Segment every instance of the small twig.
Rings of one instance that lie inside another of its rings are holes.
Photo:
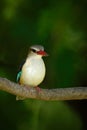
[[[49,89],[41,89],[40,93],[39,91],[38,93],[37,89],[30,87],[25,86],[17,84],[5,78],[0,78],[0,90],[2,90],[17,96],[21,97],[25,99],[30,98],[34,99],[47,100],[51,101],[60,100],[76,100],[87,99],[87,87],[81,87],[65,88]]]

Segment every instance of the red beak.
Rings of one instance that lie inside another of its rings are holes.
[[[46,51],[41,50],[37,52],[38,55],[47,56],[49,55],[45,52]]]

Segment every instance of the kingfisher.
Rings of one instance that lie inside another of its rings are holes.
[[[26,59],[25,59],[23,63],[20,67],[19,71],[17,75],[17,82],[20,84],[25,85],[31,87],[38,87],[38,86],[44,79],[46,72],[46,68],[44,62],[42,58],[44,56],[48,56],[48,54],[44,51],[44,47],[41,45],[34,45],[30,47],[29,52]]]

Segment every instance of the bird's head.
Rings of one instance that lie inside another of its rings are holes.
[[[34,45],[30,47],[30,51],[34,54],[38,55],[42,57],[43,56],[48,56],[48,54],[44,51],[44,47],[40,45]]]

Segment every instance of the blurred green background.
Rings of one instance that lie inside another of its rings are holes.
[[[87,86],[87,1],[85,0],[41,0],[1,0],[0,3],[0,76],[5,77],[15,82],[18,69],[18,67],[21,62],[26,56],[30,46],[34,44],[40,44],[44,46],[46,51],[50,56],[44,59],[46,64],[47,72],[44,82],[39,87],[45,88],[49,88],[49,89],[53,88],[66,87]],[[87,130],[87,100],[79,101],[70,101],[66,102],[60,101],[62,102],[56,101],[50,102],[34,100],[30,99],[23,101],[16,101],[14,96],[2,91],[0,93],[0,129],[7,130],[67,130]]]

